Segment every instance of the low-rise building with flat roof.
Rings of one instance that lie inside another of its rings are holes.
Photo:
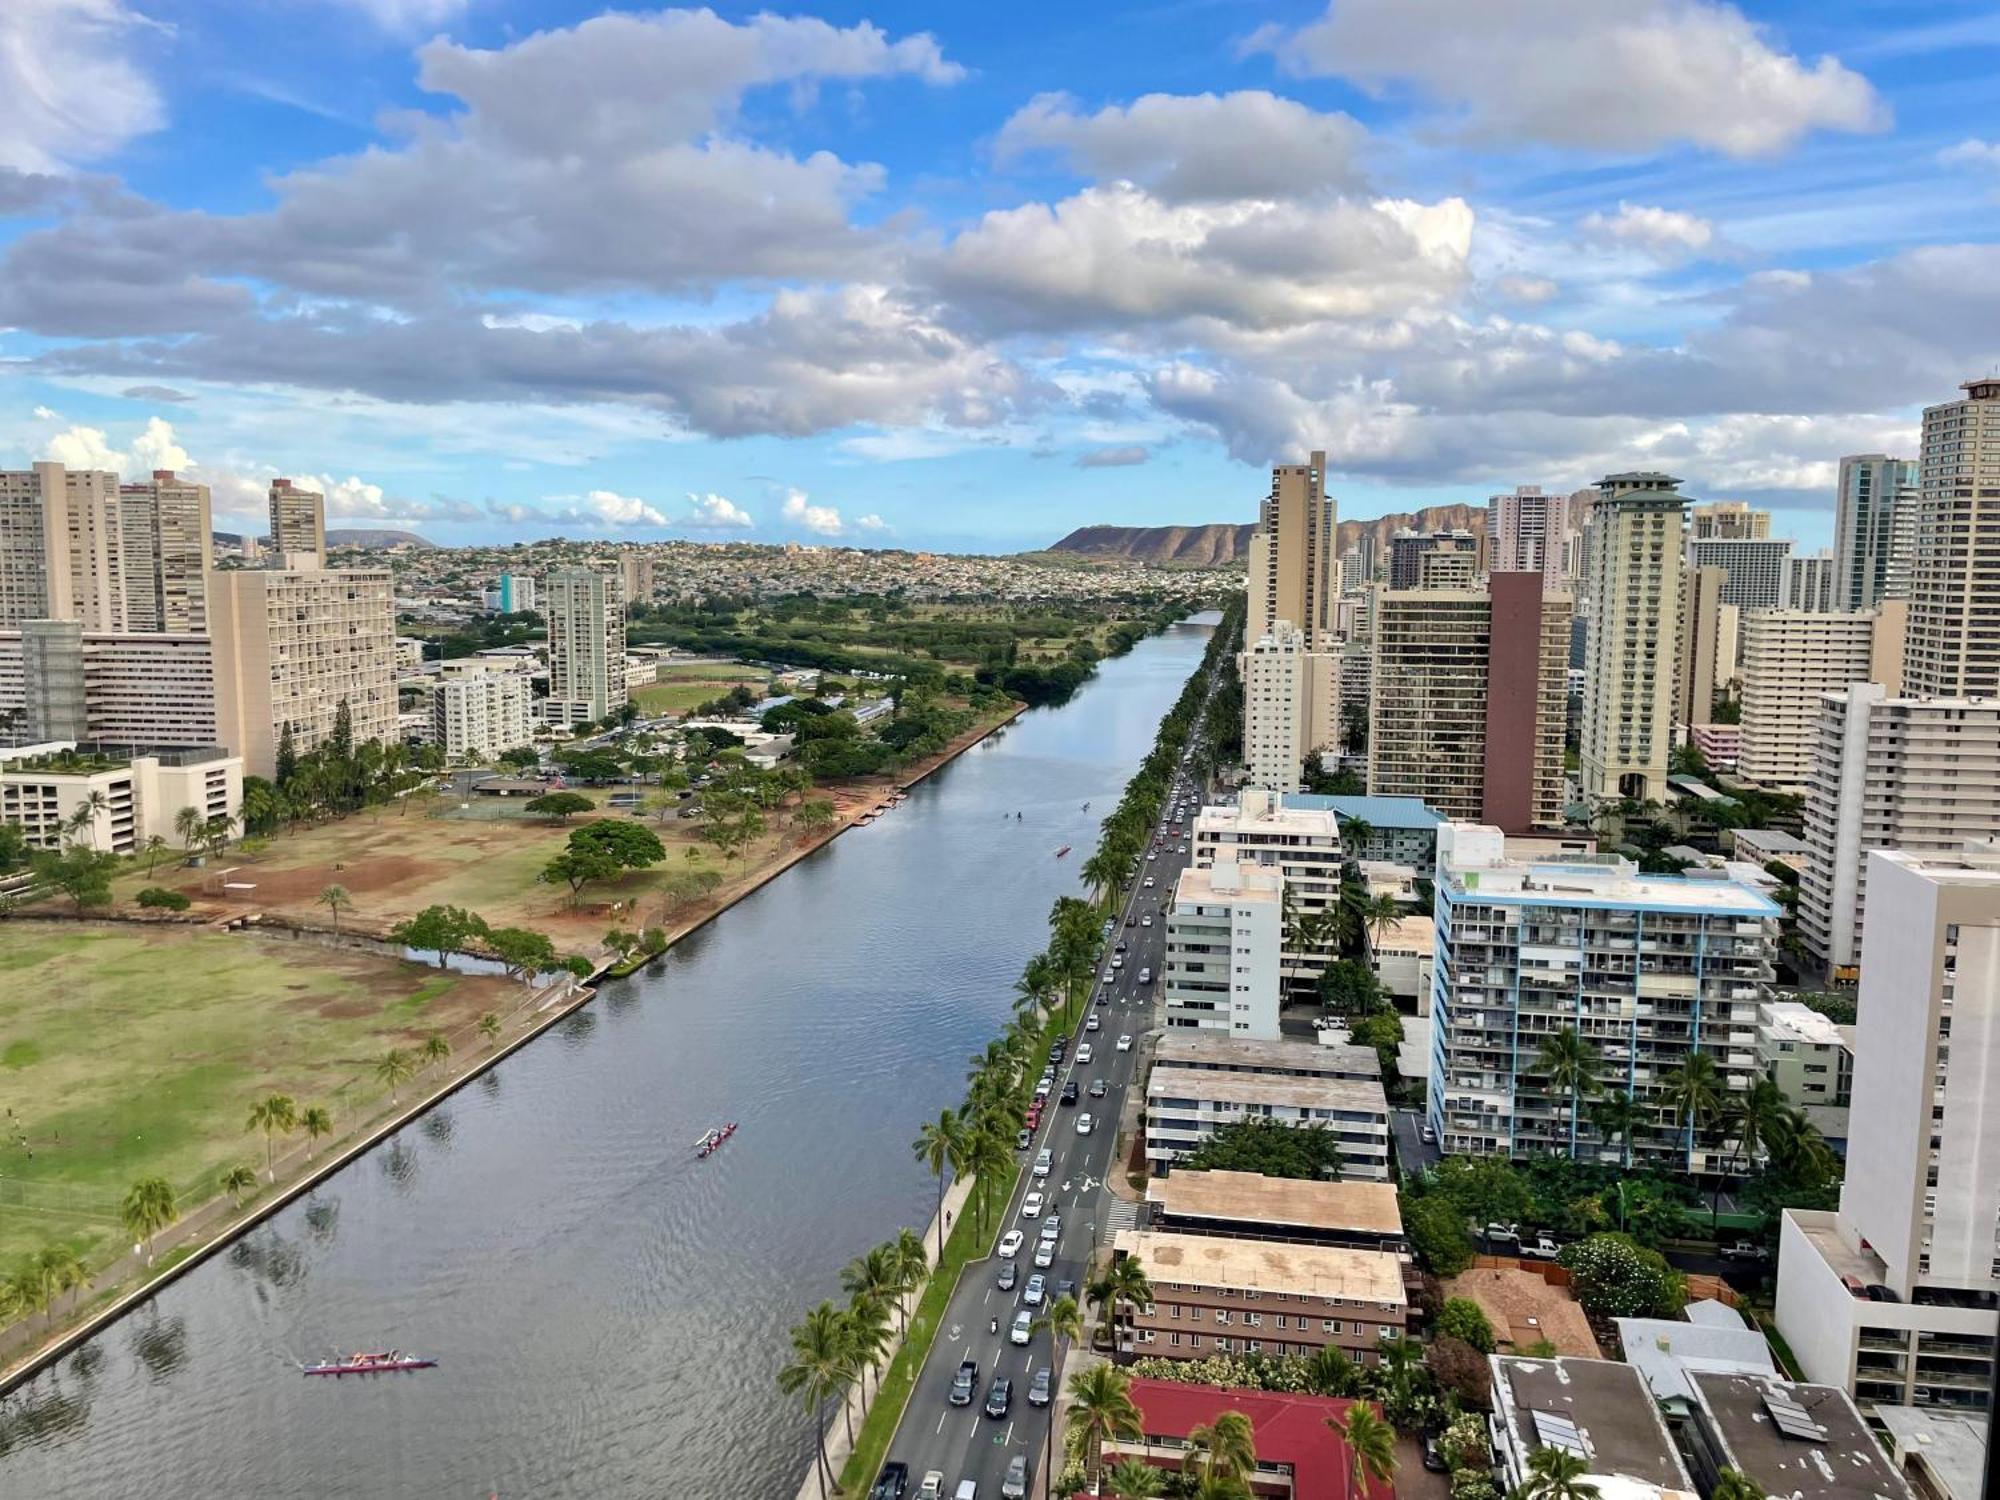
[[[1410,914],[1402,917],[1385,929],[1370,945],[1370,963],[1385,992],[1397,998],[1415,1001],[1418,1015],[1429,1014],[1435,944],[1435,921],[1429,914]]]
[[[1427,876],[1435,866],[1436,829],[1444,820],[1443,815],[1416,797],[1293,793],[1284,797],[1285,806],[1306,810],[1332,812],[1341,823],[1344,838],[1356,858],[1388,861],[1415,866]]]
[[[1694,1400],[1689,1374],[1696,1370],[1775,1376],[1777,1372],[1764,1333],[1744,1323],[1738,1315],[1732,1325],[1666,1319],[1614,1318],[1626,1362],[1639,1370],[1655,1400],[1676,1415],[1684,1415]]]
[[[1796,1001],[1771,1001],[1760,1007],[1757,1041],[1758,1058],[1765,1074],[1783,1090],[1791,1103],[1801,1106],[1846,1109],[1851,1101],[1853,1070],[1853,1027],[1842,1026],[1808,1006]],[[1845,1137],[1845,1128],[1833,1133]]]
[[[1298,1041],[1270,1041],[1230,1037],[1167,1033],[1160,1037],[1154,1059],[1154,1067],[1309,1078],[1333,1078],[1360,1081],[1379,1080],[1380,1060],[1374,1048],[1354,1045],[1320,1046]]]
[[[1685,1431],[1691,1467],[1704,1490],[1712,1489],[1723,1470],[1735,1470],[1752,1480],[1768,1495],[1797,1500],[1912,1500],[1910,1489],[1874,1437],[1848,1394],[1837,1387],[1789,1382],[1776,1376],[1693,1370],[1687,1375],[1694,1399]]]
[[[1554,1284],[1537,1271],[1516,1264],[1470,1268],[1445,1282],[1445,1297],[1472,1300],[1485,1314],[1501,1353],[1521,1352],[1547,1345],[1559,1356],[1595,1359],[1602,1354],[1585,1311],[1564,1286]]]
[[[1740,829],[1735,831],[1733,852],[1736,859],[1762,866],[1775,862],[1780,863],[1795,871],[1802,870],[1810,854],[1810,845],[1783,829]]]
[[[1158,1174],[1211,1138],[1222,1126],[1260,1119],[1298,1128],[1320,1128],[1333,1136],[1340,1148],[1342,1177],[1386,1182],[1388,1175],[1389,1109],[1380,1080],[1359,1081],[1341,1077],[1304,1077],[1155,1066],[1148,1082],[1146,1153],[1150,1168]]]
[[[1971,1413],[1880,1404],[1872,1407],[1872,1417],[1886,1429],[1894,1443],[1896,1465],[1915,1493],[1925,1500],[1982,1500],[1990,1420]]]
[[[1494,1410],[1488,1420],[1493,1450],[1511,1490],[1526,1483],[1532,1453],[1547,1446],[1563,1450],[1585,1461],[1587,1481],[1603,1500],[1662,1500],[1668,1496],[1692,1498],[1694,1487],[1661,1414],[1639,1372],[1631,1366],[1602,1360],[1563,1358],[1547,1359],[1490,1355]]]
[[[1270,1177],[1259,1173],[1216,1170],[1181,1170],[1147,1184],[1150,1227],[1171,1232],[1223,1235],[1397,1252],[1405,1246],[1396,1188],[1384,1182],[1299,1180]]]
[[[1118,1339],[1121,1352],[1193,1361],[1221,1354],[1310,1355],[1327,1346],[1338,1346],[1356,1360],[1372,1363],[1382,1340],[1403,1333],[1408,1318],[1401,1260],[1384,1252],[1141,1230],[1119,1230],[1114,1239],[1114,1255],[1138,1260],[1154,1293],[1150,1306],[1122,1308]]]

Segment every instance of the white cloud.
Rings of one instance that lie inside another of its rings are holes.
[[[1940,164],[1952,166],[1964,166],[2000,170],[2000,142],[1969,138],[1939,152],[1936,157]]]
[[[1075,467],[1084,468],[1126,467],[1146,464],[1150,457],[1150,451],[1145,445],[1121,445],[1090,450],[1079,455],[1073,460]]]
[[[137,472],[149,474],[155,470],[187,470],[191,462],[188,452],[180,444],[170,423],[154,415],[148,419],[144,429],[134,440],[132,446],[132,463]]]
[[[72,469],[107,470],[122,472],[126,466],[126,455],[112,448],[104,430],[84,425],[76,425],[47,439],[43,451],[43,457]]]
[[[858,517],[854,523],[855,529],[864,533],[881,534],[892,533],[893,529],[879,514],[869,513]]]
[[[835,507],[810,504],[806,491],[794,488],[787,490],[781,509],[781,517],[785,522],[817,535],[836,538],[846,530],[840,513]]]
[[[1516,274],[1501,276],[1492,285],[1497,294],[1511,301],[1531,305],[1543,303],[1555,297],[1560,289],[1556,282],[1546,277]]]
[[[1079,114],[1076,100],[1061,94],[1040,95],[1005,122],[995,147],[1002,162],[1039,149],[1061,152],[1085,175],[1134,180],[1167,202],[1304,197],[1360,190],[1366,186],[1359,160],[1367,132],[1347,114],[1322,114],[1294,101],[1258,90],[1220,95],[1145,95],[1128,106],[1110,106],[1092,115]]]
[[[580,506],[572,506],[566,514],[567,519],[584,519],[606,527],[650,526],[661,527],[670,524],[664,513],[641,498],[625,496],[609,490],[597,489],[590,491],[584,496]]]
[[[1582,219],[1578,226],[1587,238],[1606,243],[1633,248],[1662,261],[1680,260],[1703,253],[1717,242],[1713,224],[1693,214],[1621,201],[1615,214],[1593,212]]]
[[[1265,30],[1255,39],[1285,66],[1303,73],[1341,76],[1376,91],[1405,86],[1450,110],[1467,138],[1490,143],[1538,143],[1595,151],[1648,152],[1682,141],[1734,156],[1764,155],[1786,149],[1812,130],[1870,131],[1886,127],[1889,112],[1866,79],[1826,55],[1808,63],[1782,48],[1733,6],[1707,0],[1344,0],[1330,0],[1326,16],[1289,36]]]
[[[334,0],[340,5],[360,11],[384,31],[399,35],[416,34],[433,30],[460,15],[467,9],[469,0]]]
[[[165,118],[159,95],[131,56],[132,39],[155,24],[117,0],[8,0],[0,6],[0,135],[0,166],[31,172],[49,172],[107,156],[134,137],[159,128]]]
[[[701,494],[689,493],[688,499],[692,508],[690,515],[682,520],[681,525],[705,529],[745,529],[755,526],[754,518],[723,495],[713,493]]]

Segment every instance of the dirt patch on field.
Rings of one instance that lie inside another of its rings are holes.
[[[320,892],[336,882],[357,898],[386,895],[436,881],[447,868],[439,862],[392,855],[289,869],[272,869],[259,864],[238,867],[232,880],[255,888],[244,890],[223,890],[221,878],[205,881],[202,894],[211,899],[271,908],[308,910],[317,903]]]

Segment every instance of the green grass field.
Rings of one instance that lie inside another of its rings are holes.
[[[0,924],[0,1100],[8,1111],[0,1154],[0,1263],[61,1239],[91,1259],[124,1245],[123,1231],[103,1217],[136,1178],[158,1174],[172,1182],[186,1207],[211,1193],[221,1172],[234,1164],[262,1165],[263,1140],[243,1130],[251,1101],[274,1090],[332,1110],[337,1135],[353,1122],[348,1113],[379,1105],[372,1062],[392,1045],[409,1045],[434,1028],[450,1033],[507,1002],[505,982],[448,975],[419,965],[187,928],[122,929],[14,920]]]

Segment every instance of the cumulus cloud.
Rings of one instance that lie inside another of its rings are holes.
[[[1615,213],[1593,212],[1582,219],[1578,225],[1585,237],[1602,243],[1632,248],[1662,261],[1681,260],[1710,250],[1718,242],[1713,224],[1693,214],[1621,201]]]
[[[1366,184],[1359,158],[1366,141],[1366,130],[1346,114],[1326,114],[1264,91],[1242,91],[1221,95],[1145,95],[1128,106],[1109,106],[1093,114],[1080,113],[1076,100],[1065,94],[1040,95],[1004,123],[995,147],[1002,162],[1039,150],[1058,152],[1085,175],[1132,180],[1168,202],[1300,197],[1362,190]]]
[[[878,534],[892,533],[893,529],[879,514],[869,513],[857,517],[854,523],[855,530],[865,533]]]
[[[48,438],[44,445],[42,458],[75,469],[122,471],[126,465],[126,456],[112,447],[103,429],[76,424]],[[38,416],[47,409],[38,409]]]
[[[1492,290],[1509,301],[1531,305],[1547,302],[1557,295],[1559,288],[1556,282],[1548,278],[1529,275],[1516,274],[1501,276],[1494,281]]]
[[[159,128],[165,118],[159,95],[132,57],[133,42],[154,24],[118,0],[10,0],[0,7],[0,111],[0,166],[46,174],[108,155],[134,137]]]
[[[810,504],[806,491],[793,488],[786,491],[780,514],[786,523],[819,536],[836,537],[842,535],[845,529],[840,512],[834,507]]]
[[[754,526],[754,520],[749,514],[726,497],[713,493],[701,494],[689,493],[688,499],[692,508],[690,514],[679,524],[702,529],[747,529]]]
[[[1100,468],[1144,465],[1152,455],[1145,445],[1128,445],[1097,448],[1078,455],[1073,461],[1075,466],[1081,468]]]
[[[1373,91],[1407,88],[1447,109],[1468,139],[1496,143],[1536,143],[1598,151],[1650,152],[1681,141],[1733,156],[1765,155],[1786,149],[1812,130],[1869,131],[1886,127],[1889,112],[1866,79],[1827,55],[1808,63],[1779,45],[1733,6],[1709,0],[1466,0],[1331,0],[1323,18],[1289,35],[1266,28],[1254,39],[1295,72],[1345,77]]]

